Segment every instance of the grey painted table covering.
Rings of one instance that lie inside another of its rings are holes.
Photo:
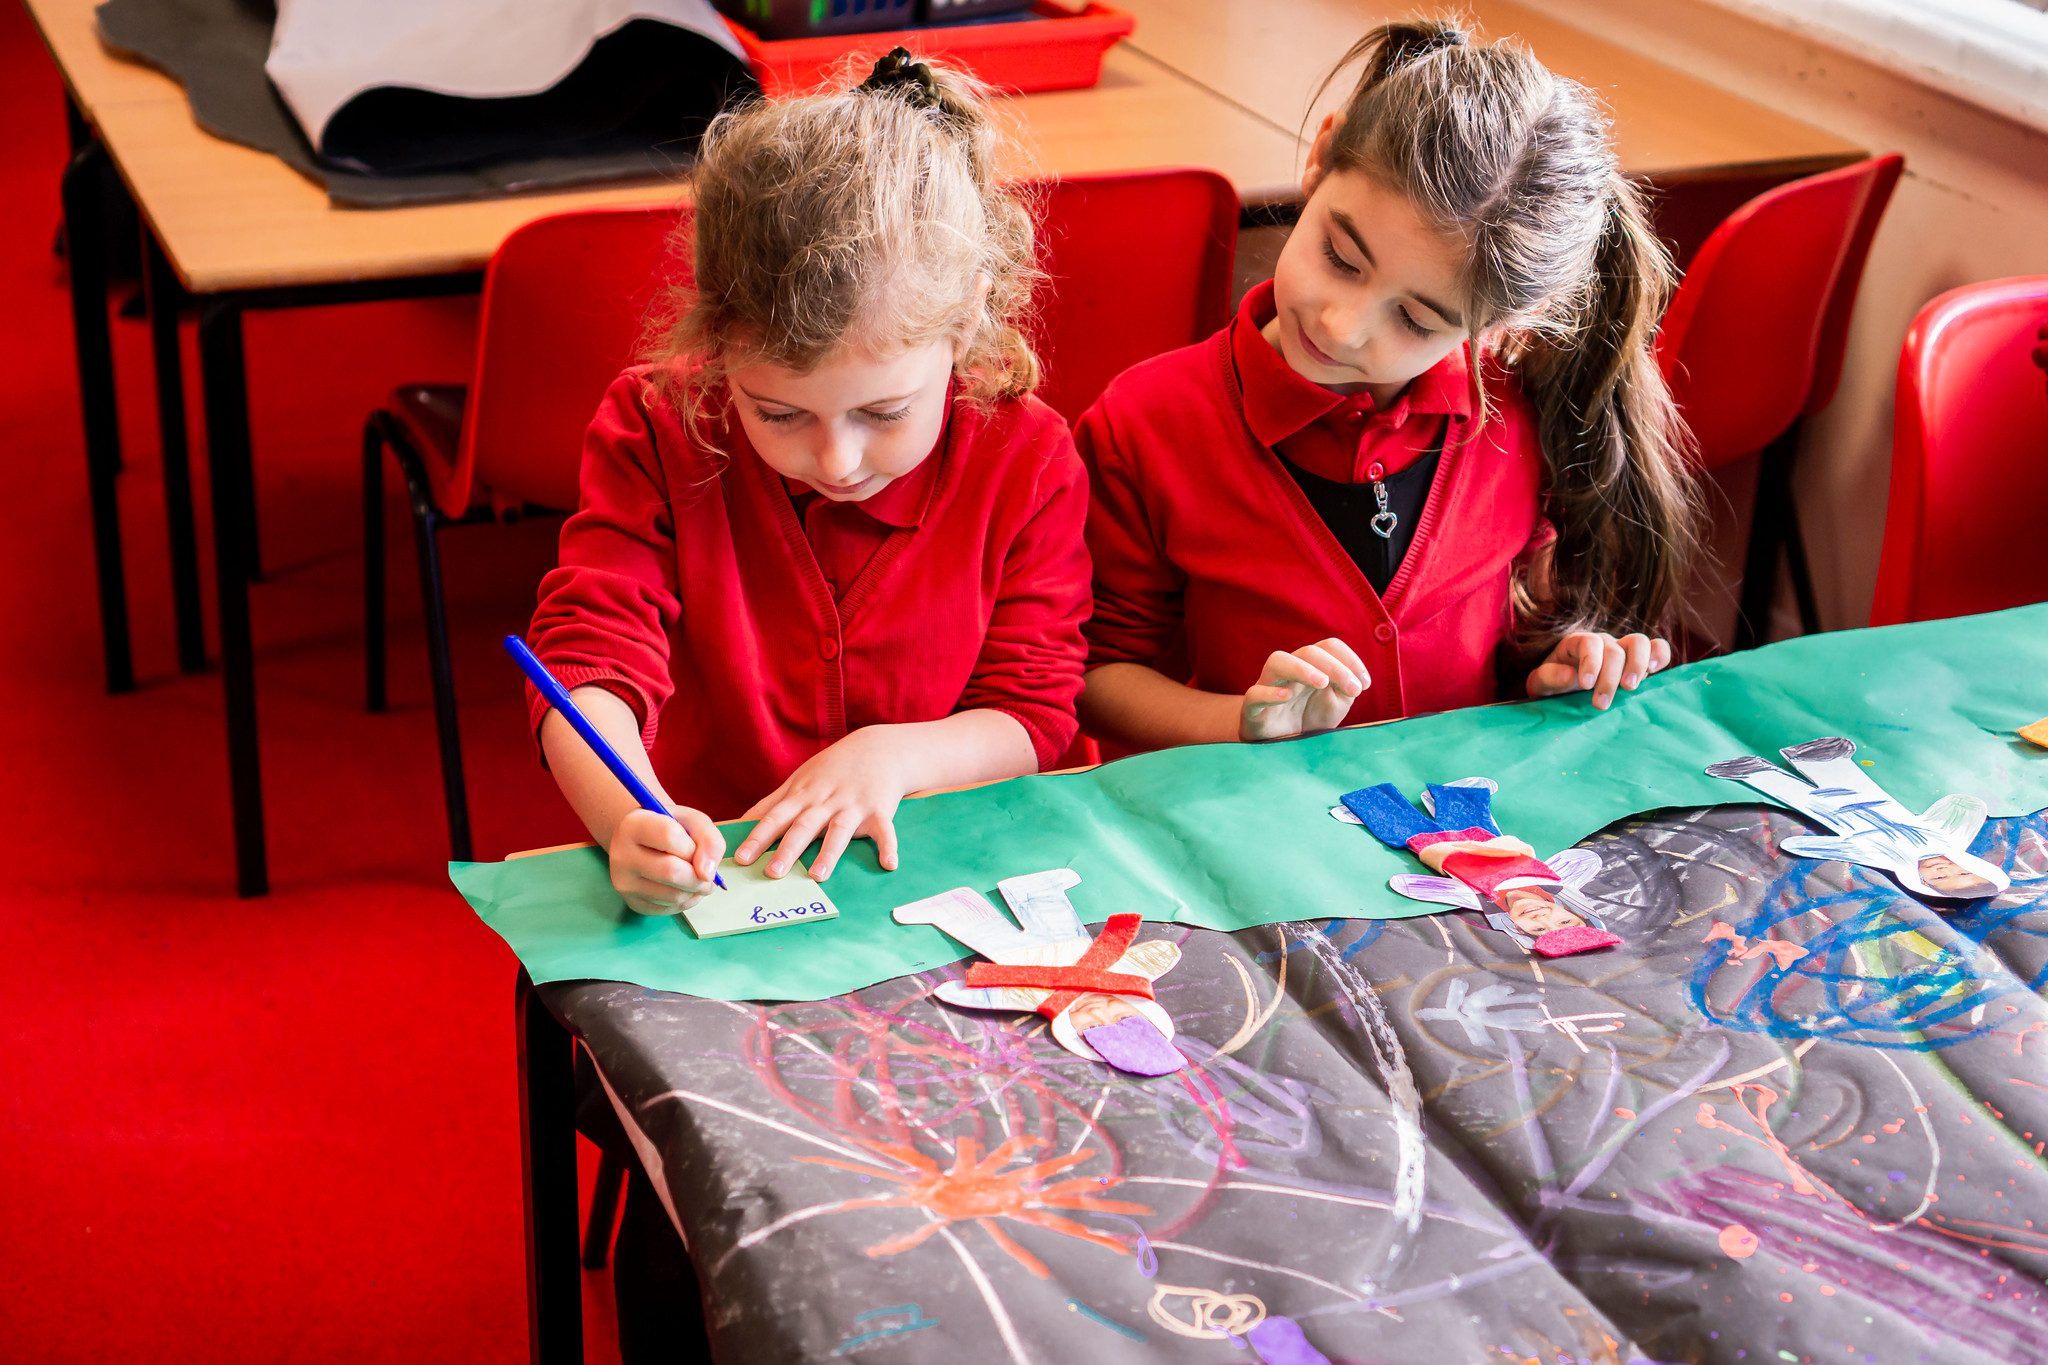
[[[712,1348],[720,1361],[1252,1361],[1229,1333],[1284,1314],[1334,1362],[2037,1362],[2048,1359],[2048,1006],[2048,819],[1991,821],[1974,848],[2013,872],[2010,894],[1939,914],[1863,869],[1785,857],[1776,842],[1807,827],[1783,811],[1728,807],[1627,822],[1586,840],[1606,864],[1587,890],[1627,944],[1598,954],[1536,962],[1473,916],[1269,926],[1233,934],[1147,923],[1140,938],[1174,937],[1184,958],[1158,985],[1192,1069],[1153,1080],[1124,1076],[1060,1050],[1035,1017],[966,1014],[927,997],[965,963],[814,1004],[734,1005],[602,981],[546,986],[543,997],[587,1045],[646,1146],[706,1289]],[[1420,1098],[1420,1204],[1412,1231],[1402,1221],[1402,1107],[1384,1077],[1405,1064]],[[1398,1043],[1375,1060],[1366,992],[1368,982]]]

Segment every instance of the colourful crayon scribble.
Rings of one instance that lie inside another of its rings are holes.
[[[1887,878],[1849,865],[1844,889],[1815,889],[1817,871],[1833,865],[1800,860],[1769,883],[1755,912],[1724,926],[1717,923],[1690,978],[1691,1001],[1705,1018],[1727,1029],[1785,1039],[1825,1039],[1878,1048],[1924,1051],[1949,1048],[2004,1026],[1983,1007],[2008,995],[2036,995],[2048,981],[2048,962],[2022,977],[1990,941],[2003,935],[2048,939],[2048,812],[2021,819],[1988,821],[1970,851],[2004,869],[2014,879],[2010,892],[1993,900],[1964,902],[1939,914],[1903,892]],[[1800,953],[1776,947],[1767,958],[1737,945],[1796,941]],[[1748,979],[1730,994],[1730,976],[1739,980]]]

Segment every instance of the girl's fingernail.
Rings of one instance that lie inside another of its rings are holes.
[[[1624,685],[1630,688],[1634,688],[1640,682],[1640,675],[1632,672],[1624,676]]]

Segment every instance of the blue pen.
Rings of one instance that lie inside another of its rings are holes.
[[[505,648],[529,679],[554,708],[560,712],[610,770],[625,786],[641,807],[657,814],[674,818],[672,812],[654,794],[608,742],[573,701],[561,683],[517,635],[504,636]],[[714,872],[714,884],[725,890],[725,882]]]

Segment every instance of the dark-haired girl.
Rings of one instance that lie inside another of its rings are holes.
[[[1373,30],[1343,60],[1364,70],[1344,109],[1324,120],[1306,162],[1305,207],[1274,273],[1216,337],[1137,366],[1114,381],[1076,430],[1093,481],[1089,531],[1095,598],[1082,720],[1098,736],[1132,748],[1274,737],[1494,700],[1510,689],[1536,697],[1585,688],[1601,708],[1671,661],[1664,639],[1695,543],[1695,493],[1685,465],[1685,431],[1649,350],[1673,274],[1635,190],[1620,174],[1592,96],[1509,42],[1477,44],[1449,23],[1398,23]]]

